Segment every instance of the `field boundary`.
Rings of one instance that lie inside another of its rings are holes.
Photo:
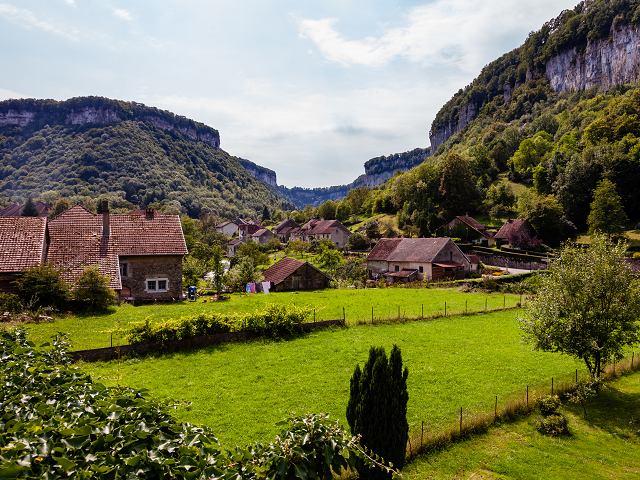
[[[262,335],[246,330],[193,337],[160,343],[145,343],[130,345],[124,345],[93,349],[73,351],[69,353],[72,362],[82,361],[91,362],[116,360],[132,354],[141,355],[158,352],[164,352],[196,349],[216,344],[259,338]],[[315,330],[345,325],[344,319],[309,322],[301,324],[299,328],[299,332],[309,332]]]

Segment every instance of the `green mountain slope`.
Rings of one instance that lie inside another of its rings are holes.
[[[272,208],[288,209],[293,206],[280,193],[258,181],[246,172],[237,159],[219,148],[219,136],[217,131],[197,122],[150,107],[100,98],[90,97],[60,102],[48,100],[12,100],[0,103],[0,195],[12,201],[22,201],[29,195],[36,197],[53,192],[84,204],[105,195],[111,198],[114,205],[144,207],[161,203],[174,206],[196,218],[202,211],[210,211],[227,217],[260,215],[265,204]]]

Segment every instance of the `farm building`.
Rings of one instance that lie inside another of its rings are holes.
[[[481,243],[489,246],[493,246],[495,241],[493,233],[487,230],[487,227],[467,214],[463,216],[457,216],[448,223],[436,229],[436,236],[441,237],[455,237],[460,238],[463,242]]]
[[[509,218],[495,235],[496,241],[499,241],[501,245],[508,245],[512,244],[514,240],[522,236],[533,237],[536,233],[527,219],[513,219]]]
[[[263,272],[264,280],[272,282],[272,291],[280,291],[310,289],[323,289],[328,287],[331,278],[319,270],[308,262],[294,259],[288,257],[284,257],[276,263]]]
[[[382,238],[367,257],[367,268],[368,278],[374,280],[384,277],[388,283],[418,280],[439,281],[447,279],[463,279],[467,273],[471,271],[471,262],[455,243],[449,238],[444,237],[440,238]]]

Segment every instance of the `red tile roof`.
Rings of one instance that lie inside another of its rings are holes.
[[[510,236],[522,230],[523,228],[528,230],[531,229],[529,222],[525,219],[508,219],[496,234],[494,238],[500,238],[509,239]]]
[[[455,217],[457,218],[464,223],[470,226],[479,231],[482,231],[486,230],[486,226],[473,218],[467,215],[463,215],[465,216],[459,216]]]
[[[381,239],[368,256],[366,261],[376,260],[394,262],[406,262],[431,263],[440,251],[451,239],[447,237],[441,237],[439,238],[411,238],[389,239]]]
[[[262,273],[266,281],[271,281],[274,285],[282,282],[283,281],[297,270],[308,262],[287,257],[283,257],[283,258],[267,269]]]
[[[188,253],[182,232],[179,216],[161,214],[157,212],[109,215],[110,233],[108,237],[103,236],[103,215],[91,213],[78,204],[48,222],[51,242],[47,259],[58,264],[67,271],[63,276],[70,282],[74,282],[87,266],[96,265],[101,273],[111,278],[110,288],[120,289],[119,256],[156,255],[184,255]]]
[[[407,278],[411,276],[413,274],[418,272],[418,270],[414,269],[403,269],[397,272],[388,272],[383,275],[388,276],[399,278]]]
[[[21,215],[25,205],[11,204],[6,207],[0,210],[0,217],[17,217]],[[40,201],[35,202],[35,206],[39,213],[39,216],[43,217],[47,215],[52,206],[52,204]]]
[[[273,228],[273,232],[276,233],[280,234],[285,233],[290,230],[294,228],[300,228],[300,225],[292,219],[288,218],[283,221],[279,223],[276,227]]]
[[[47,221],[46,217],[0,217],[0,272],[17,272],[42,262],[44,258],[46,227]]]
[[[342,223],[337,220],[316,220],[314,219],[307,223],[303,228],[308,227],[306,234],[308,235],[329,234],[333,232],[334,230],[339,229],[350,235],[351,233]]]
[[[479,257],[476,256],[476,255],[470,254],[468,254],[466,255],[471,264],[476,264],[480,263]]]

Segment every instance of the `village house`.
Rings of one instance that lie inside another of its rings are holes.
[[[231,239],[227,244],[227,256],[230,257],[234,256],[237,252],[239,248],[239,246],[243,244],[243,242],[239,239]]]
[[[495,238],[499,245],[511,245],[514,239],[524,235],[531,238],[535,236],[535,231],[527,219],[513,219],[509,218],[495,235]]]
[[[237,222],[226,221],[218,224],[215,227],[217,231],[225,235],[231,236],[239,230],[238,227],[239,226]]]
[[[283,243],[287,243],[291,239],[293,233],[300,230],[300,225],[291,218],[288,218],[283,221],[273,228],[273,232],[279,240]]]
[[[315,239],[319,240],[330,239],[337,248],[343,247],[347,243],[351,233],[342,223],[337,220],[324,220],[312,219],[304,225],[298,230],[292,231],[291,235],[293,240],[298,239],[309,242]]]
[[[435,232],[437,237],[456,237],[465,242],[480,243],[489,247],[493,246],[495,241],[493,233],[487,230],[487,227],[467,214],[463,216],[457,216],[448,223],[438,228]]]
[[[442,237],[438,238],[382,238],[367,257],[367,269],[368,279],[375,280],[383,278],[389,283],[404,282],[416,280],[439,281],[447,279],[463,279],[471,270],[471,262],[455,243],[450,238]]]
[[[0,293],[18,293],[17,287],[13,283],[20,272],[44,262],[46,258],[47,248],[49,243],[46,217],[30,217],[9,216],[0,218]]]
[[[272,283],[271,290],[277,292],[281,291],[311,289],[321,289],[328,288],[331,278],[308,262],[294,259],[288,257],[284,257],[273,265],[263,272],[264,279]]]
[[[132,299],[138,301],[164,301],[182,298],[182,257],[188,253],[184,239],[179,217],[175,215],[165,215],[150,208],[142,213],[110,214],[105,200],[102,205],[102,214],[93,214],[78,204],[50,220],[44,218],[8,217],[0,221],[8,233],[13,227],[13,235],[2,235],[2,252],[14,260],[9,261],[2,258],[2,268],[5,281],[7,276],[39,263],[50,262],[62,271],[62,278],[70,284],[74,284],[87,267],[96,266],[100,273],[109,278],[109,288],[117,292],[120,299]],[[15,221],[12,228],[8,221]]]
[[[272,239],[277,238],[268,228],[262,228],[247,237],[252,241],[259,244],[266,244]]]
[[[238,226],[239,238],[243,243],[247,243],[250,237],[259,230],[265,228],[261,224],[253,221],[252,221],[239,225]]]

